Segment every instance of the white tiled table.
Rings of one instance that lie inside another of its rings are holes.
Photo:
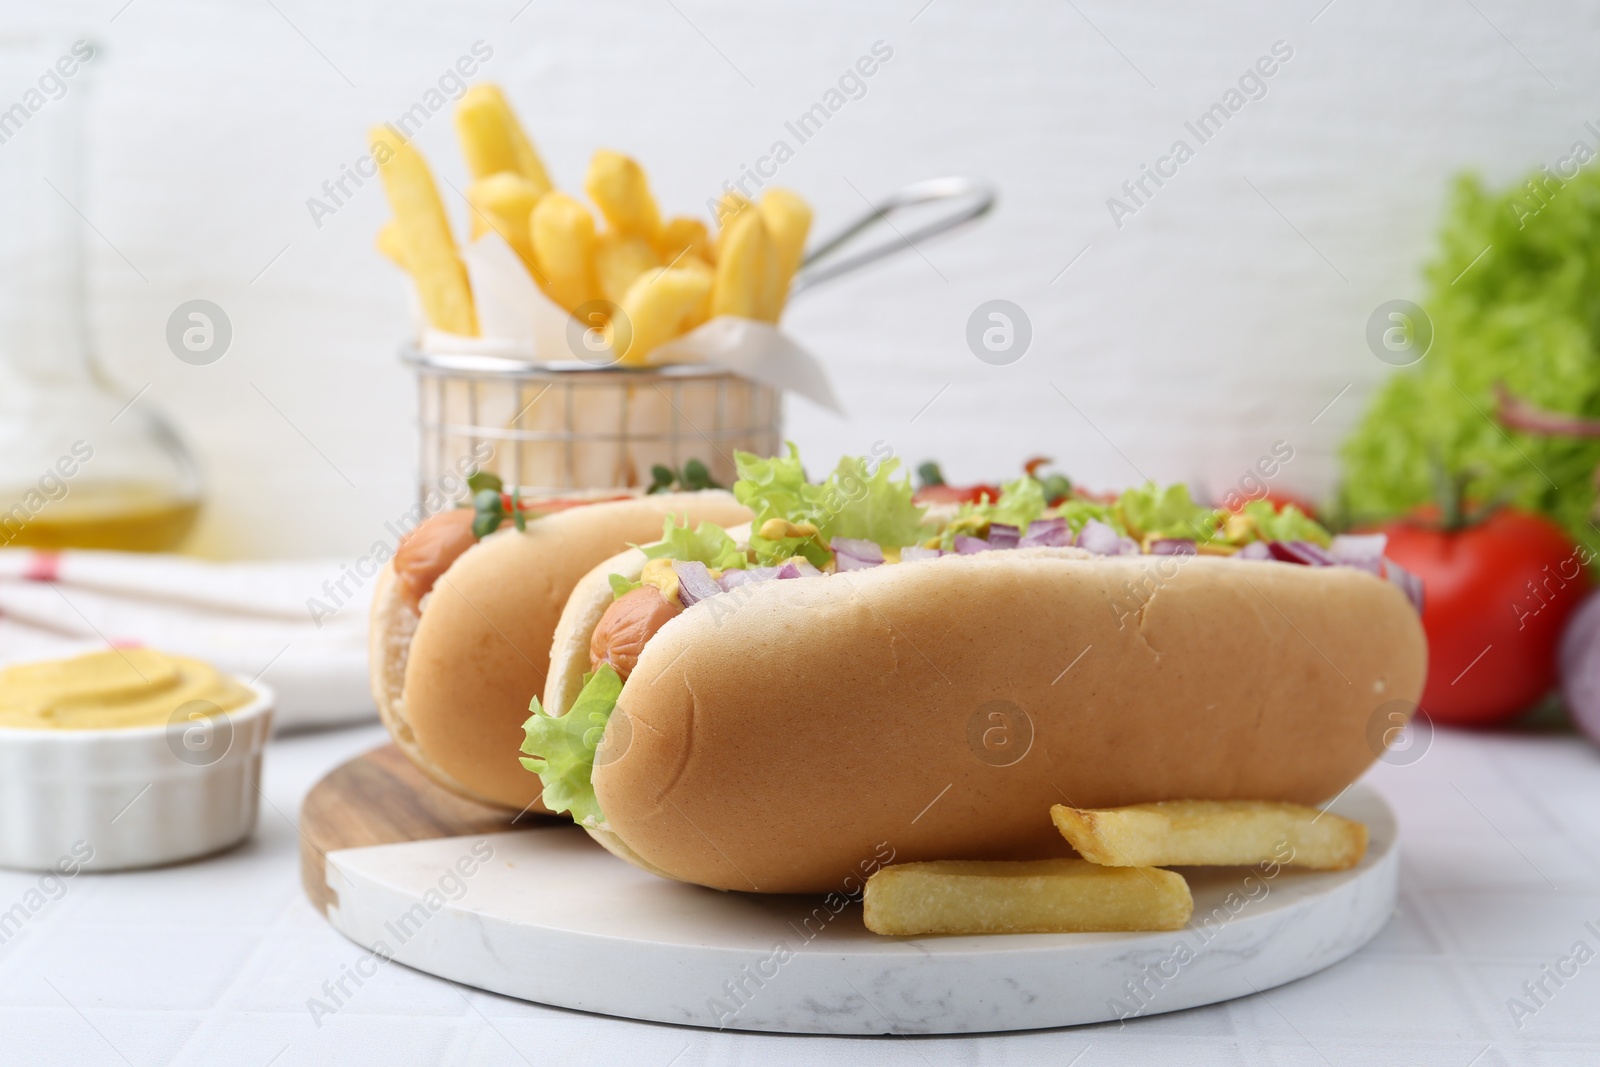
[[[385,740],[378,727],[366,727],[278,740],[269,751],[261,826],[247,846],[212,861],[150,872],[79,877],[0,948],[0,1065],[16,1064],[428,1064],[688,1067],[698,1064],[1103,1064],[1285,1064],[1471,1067],[1600,1064],[1600,957],[1586,964],[1518,1028],[1507,1001],[1582,940],[1600,953],[1600,885],[1600,752],[1571,736],[1437,734],[1421,760],[1405,766],[1381,765],[1370,775],[1401,817],[1404,862],[1401,906],[1392,924],[1366,950],[1326,972],[1259,996],[1133,1023],[989,1037],[841,1039],[719,1033],[621,1021],[527,1004],[455,986],[396,964],[382,968],[338,1013],[315,1024],[306,1002],[363,954],[324,923],[300,893],[295,819],[303,794],[331,766]],[[0,871],[0,912],[38,885],[38,875]]]

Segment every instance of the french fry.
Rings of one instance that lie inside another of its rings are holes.
[[[1343,870],[1358,864],[1367,850],[1368,830],[1364,824],[1300,805],[1276,802],[1187,800],[1152,803],[1104,810],[1083,810],[1055,804],[1051,810],[1052,821],[1085,860],[1109,867],[1156,866],[1244,866],[1268,863],[1322,870]]]
[[[630,287],[621,303],[622,315],[630,332],[630,338],[614,337],[614,343],[624,347],[622,363],[642,367],[651,351],[660,345],[689,331],[706,321],[712,284],[711,276],[692,270],[657,268],[642,273]],[[620,328],[615,316],[612,323],[614,331]]]
[[[381,226],[376,236],[375,243],[378,250],[403,270],[410,270],[407,266],[398,223],[391,219]]]
[[[1192,915],[1193,903],[1187,882],[1177,873],[1156,868],[1111,868],[1071,858],[1028,861],[940,861],[900,864],[881,868],[868,879],[864,894],[864,921],[869,930],[883,935],[978,934],[1045,932],[1096,932],[1182,929]]]
[[[530,231],[534,257],[551,297],[570,312],[584,304],[599,298],[600,293],[595,273],[595,225],[589,210],[577,200],[561,192],[551,192],[540,199],[530,215]]]
[[[768,276],[773,289],[764,299],[766,321],[777,322],[786,303],[791,281],[800,266],[813,212],[803,199],[790,190],[775,188],[766,191],[760,202],[759,209],[773,243],[777,261],[777,269]]]
[[[597,238],[595,253],[595,271],[601,295],[604,299],[620,305],[632,284],[644,272],[663,265],[651,244],[643,238],[608,232]]]
[[[685,254],[676,261],[676,268],[693,271],[704,275],[710,281],[715,279],[715,268],[707,261],[693,254]]]
[[[653,247],[660,237],[661,221],[658,207],[649,187],[645,173],[633,159],[616,152],[603,149],[594,153],[584,184],[585,190],[599,209],[611,230],[622,236],[641,238]]]
[[[370,142],[398,228],[404,260],[411,272],[428,321],[434,328],[459,335],[476,336],[478,331],[472,295],[465,267],[458,254],[449,223],[427,164],[412,145],[402,140],[385,126],[374,127],[370,134]]]
[[[718,225],[718,231],[713,243],[711,262],[719,262],[731,231],[733,221],[747,208],[752,206],[751,201],[740,193],[729,191],[720,198],[716,210],[716,221]]]
[[[521,175],[533,184],[541,196],[553,187],[542,162],[500,89],[491,83],[481,83],[469,88],[456,105],[455,122],[463,153],[474,178],[481,179],[500,172],[509,171]]]
[[[774,278],[778,267],[771,238],[759,211],[742,211],[734,217],[728,228],[728,237],[718,256],[710,312],[712,316],[731,315],[754,319],[764,319],[771,309],[771,296],[775,288]]]
[[[656,249],[663,262],[671,266],[682,256],[692,256],[709,263],[712,257],[711,242],[707,227],[700,220],[688,217],[680,216],[668,220],[662,226]]]
[[[467,187],[466,196],[472,209],[471,234],[474,239],[492,229],[500,234],[525,263],[534,265],[530,228],[532,212],[543,195],[535,184],[519,174],[503,171],[475,180]]]

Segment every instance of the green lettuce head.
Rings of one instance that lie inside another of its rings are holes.
[[[1439,465],[1451,474],[1468,476],[1467,496],[1478,501],[1500,500],[1552,517],[1579,543],[1593,543],[1594,472],[1600,464],[1600,440],[1524,433],[1496,422],[1496,384],[1542,408],[1591,419],[1600,418],[1600,169],[1591,163],[1570,178],[1537,171],[1503,191],[1492,190],[1471,174],[1458,179],[1444,216],[1435,253],[1425,272],[1424,325],[1431,329],[1431,345],[1414,365],[1392,369],[1342,450],[1344,477],[1339,498],[1344,518],[1355,523],[1384,519],[1436,501]]]

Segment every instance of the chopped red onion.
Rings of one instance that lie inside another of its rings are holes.
[[[830,543],[830,548],[834,551],[837,570],[841,572],[863,569],[878,566],[885,562],[881,547],[875,543],[867,540],[846,538],[833,538]]]
[[[1280,561],[1311,566],[1332,566],[1337,562],[1320,546],[1308,541],[1272,541],[1267,544],[1274,558]]]
[[[731,591],[739,586],[773,580],[780,577],[780,567],[753,567],[744,569],[734,568],[726,569],[718,581],[724,591]]]
[[[1066,518],[1057,517],[1037,520],[1030,523],[1025,534],[1021,538],[1018,547],[1063,547],[1072,545],[1073,536]]]
[[[986,540],[966,535],[955,535],[954,540],[955,553],[964,555],[978,553],[990,550],[992,546]]]
[[[779,568],[776,577],[780,579],[790,579],[821,576],[823,572],[802,557],[796,557],[787,561]]]
[[[1150,543],[1150,555],[1174,556],[1179,555],[1197,555],[1196,543],[1189,539],[1157,539]]]
[[[1336,563],[1365,570],[1375,575],[1381,575],[1383,556],[1388,538],[1383,534],[1356,535],[1342,534],[1334,537],[1328,552]]]
[[[1385,578],[1400,588],[1420,615],[1423,604],[1423,586],[1419,579],[1394,562],[1381,556],[1386,544],[1385,535],[1338,535],[1328,551],[1311,542],[1300,541],[1251,542],[1232,556],[1236,559],[1271,560],[1316,567],[1333,566],[1348,566]]]
[[[937,558],[943,554],[942,549],[917,546],[910,546],[902,549],[900,558],[902,562],[907,562],[924,559]]]
[[[1420,616],[1424,607],[1424,588],[1421,579],[1393,561],[1385,558],[1384,563],[1385,577],[1400,588]]]
[[[1119,535],[1114,528],[1096,519],[1089,519],[1080,531],[1076,540],[1077,546],[1095,554],[1112,556],[1119,555],[1138,554],[1139,548],[1137,543],[1130,538]]]
[[[991,523],[987,540],[990,548],[997,549],[1008,549],[1018,547],[1022,533],[1016,526],[997,523]]]
[[[1600,594],[1591,594],[1568,619],[1559,647],[1559,668],[1562,694],[1571,719],[1590,739],[1600,743]]]
[[[710,575],[709,570],[705,564],[695,561],[672,561],[672,567],[679,583],[679,596],[685,608],[689,607],[702,600],[718,595],[725,590]]]

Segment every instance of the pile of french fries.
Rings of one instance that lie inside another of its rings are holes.
[[[793,191],[768,188],[757,203],[733,192],[720,199],[715,236],[704,222],[684,215],[663,219],[642,167],[626,155],[603,149],[593,155],[583,187],[603,226],[580,199],[558,190],[499,87],[486,83],[472,86],[458,102],[454,120],[472,180],[466,191],[473,240],[493,229],[516,253],[542,291],[589,329],[603,330],[611,351],[626,365],[644,365],[654,348],[724,314],[776,324],[801,261],[811,221],[811,208]],[[425,159],[389,126],[372,129],[371,145],[394,216],[378,234],[378,248],[412,277],[429,324],[440,331],[472,337],[480,333],[472,291],[446,211]]]
[[[1169,801],[1096,811],[1053,805],[1051,819],[1080,857],[1032,861],[941,861],[901,864],[881,868],[869,878],[864,894],[864,921],[874,933],[900,936],[1042,932],[1160,931],[1182,929],[1194,911],[1188,882],[1169,866],[1251,866],[1276,873],[1278,866],[1337,871],[1355,866],[1367,852],[1368,830],[1361,823],[1299,805],[1258,801]]]

